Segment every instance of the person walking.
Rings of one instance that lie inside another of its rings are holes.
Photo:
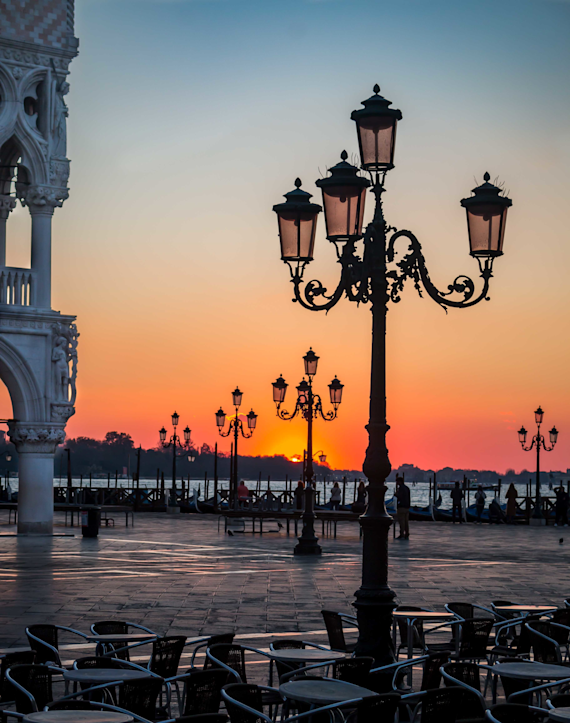
[[[398,539],[409,539],[409,512],[411,504],[411,496],[409,487],[405,483],[403,477],[396,477],[397,516],[400,532]]]
[[[294,491],[295,503],[295,508],[298,510],[302,510],[304,501],[304,485],[302,480],[299,480],[297,486]]]
[[[330,501],[331,505],[331,509],[335,510],[339,510],[342,494],[338,482],[335,482],[331,491]]]
[[[568,526],[568,509],[569,497],[562,484],[557,488],[555,490],[556,497],[555,510],[555,526]]]
[[[481,525],[481,518],[485,505],[486,496],[481,484],[479,484],[475,496],[476,507],[477,519],[477,523]]]
[[[507,524],[514,524],[515,520],[517,503],[516,500],[518,496],[514,483],[510,483],[509,487],[505,496],[507,500],[506,510]]]
[[[464,494],[460,487],[459,481],[456,481],[454,487],[451,491],[450,496],[452,500],[452,520],[454,525],[456,521],[456,514],[457,514],[459,523],[462,524],[463,521],[462,516],[462,502],[464,498]]]

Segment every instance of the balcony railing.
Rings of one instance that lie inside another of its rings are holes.
[[[35,301],[35,285],[36,277],[35,273],[28,269],[4,266],[0,268],[0,305],[33,306]]]

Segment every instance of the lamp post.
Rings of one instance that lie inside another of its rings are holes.
[[[171,417],[173,432],[168,442],[166,442],[167,432],[163,425],[159,432],[161,446],[165,449],[172,448],[172,486],[169,504],[168,506],[172,508],[178,508],[176,492],[176,466],[177,458],[186,456],[189,461],[194,461],[195,457],[191,445],[191,431],[188,426],[183,430],[184,440],[183,444],[177,432],[177,428],[179,421],[179,416],[175,411]],[[178,448],[184,451],[178,453]]]
[[[373,656],[377,665],[392,662],[391,626],[395,595],[388,585],[388,533],[392,520],[385,508],[386,479],[391,469],[386,442],[388,427],[386,419],[386,322],[388,301],[399,302],[406,279],[411,279],[420,296],[423,290],[444,309],[470,307],[487,298],[494,259],[502,254],[507,210],[512,203],[485,173],[484,183],[473,190],[473,195],[460,202],[466,210],[471,255],[477,259],[483,283],[481,292],[476,295],[474,282],[466,276],[460,275],[441,293],[430,280],[419,240],[408,230],[397,230],[385,221],[382,205],[386,173],[393,168],[396,128],[401,112],[390,107],[391,102],[379,95],[380,88],[376,84],[373,96],[363,102],[363,108],[353,112],[351,118],[356,122],[362,167],[370,175],[370,180],[360,175],[356,167],[348,163],[346,151],[341,154],[341,162],[330,169],[330,175],[315,182],[322,191],[327,237],[335,247],[341,269],[338,287],[331,294],[319,280],[309,280],[302,289],[304,272],[313,257],[317,218],[322,207],[310,202],[311,194],[301,190],[301,182],[297,178],[294,190],[285,195],[286,202],[273,206],[278,218],[282,260],[289,265],[295,301],[310,311],[329,311],[345,296],[356,303],[370,302],[372,314],[372,345],[370,410],[367,428],[369,439],[363,470],[369,481],[369,505],[360,519],[363,535],[362,583],[355,600],[359,625],[358,656]],[[370,187],[376,203],[372,222],[362,231],[366,191]],[[399,240],[408,241],[400,253],[395,250]],[[356,243],[364,241],[362,255],[358,255]]]
[[[303,467],[305,488],[304,495],[303,530],[294,549],[294,555],[316,555],[321,554],[322,550],[315,533],[314,528],[315,515],[314,510],[314,501],[315,491],[313,485],[314,472],[313,467],[313,420],[320,416],[324,421],[336,420],[338,407],[341,403],[343,386],[336,377],[329,385],[330,401],[334,408],[328,412],[323,412],[321,396],[313,392],[313,379],[316,374],[319,357],[315,354],[311,348],[303,358],[306,379],[304,378],[297,387],[297,398],[294,411],[290,413],[281,409],[281,405],[284,401],[288,385],[281,375],[273,384],[273,400],[276,405],[277,415],[280,419],[290,421],[300,414],[307,422],[307,448]]]
[[[227,432],[224,432],[224,428],[226,419],[226,415],[221,407],[216,413],[216,423],[218,427],[219,434],[223,437],[228,437],[233,431],[234,439],[234,445],[233,468],[230,472],[230,508],[237,508],[238,464],[238,440],[240,433],[243,438],[247,439],[251,438],[256,427],[257,417],[252,408],[246,416],[249,433],[245,433],[242,421],[239,418],[239,408],[241,405],[243,393],[237,387],[232,393],[232,402],[235,409],[235,416],[229,422]]]
[[[522,426],[518,432],[520,445],[524,451],[530,451],[536,446],[536,481],[535,504],[531,520],[531,523],[540,525],[545,524],[545,519],[543,515],[540,488],[540,450],[543,449],[548,452],[552,451],[556,445],[559,432],[554,425],[549,433],[551,447],[547,446],[546,441],[540,430],[544,413],[540,405],[535,412],[535,420],[537,427],[537,433],[533,437],[529,446],[525,447],[528,431]]]

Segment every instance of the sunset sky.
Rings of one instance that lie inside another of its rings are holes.
[[[332,466],[360,468],[366,445],[370,356],[370,311],[346,300],[325,316],[293,305],[289,272],[280,259],[276,219],[272,208],[298,177],[320,203],[315,182],[346,148],[351,158],[359,151],[350,112],[371,94],[374,82],[403,114],[396,146],[396,168],[388,174],[385,210],[389,224],[414,231],[422,243],[432,279],[443,290],[460,272],[477,277],[477,263],[469,256],[465,215],[459,203],[487,172],[503,181],[513,202],[506,230],[505,255],[496,262],[489,301],[468,310],[443,310],[408,284],[402,303],[390,307],[388,338],[388,442],[393,466],[405,462],[436,469],[446,466],[497,469],[534,469],[534,455],[521,452],[516,433],[521,424],[533,430],[533,411],[540,403],[545,411],[545,431],[555,423],[560,432],[557,449],[543,458],[543,469],[570,469],[570,281],[570,1],[483,0],[477,3],[431,0],[79,0],[75,14],[81,54],[71,65],[69,108],[70,199],[54,215],[53,308],[77,315],[80,338],[77,413],[68,426],[68,434],[101,437],[109,430],[129,432],[137,444],[152,446],[175,408],[197,444],[230,443],[217,437],[214,413],[221,404],[228,413],[235,384],[244,391],[244,414],[252,407],[260,415],[254,437],[240,446],[242,454],[295,454],[305,447],[306,424],[277,420],[270,385],[281,372],[290,385],[286,408],[294,407],[293,392],[303,373],[302,357],[311,345],[321,358],[315,385],[328,398],[327,385],[336,373],[346,387],[337,422],[315,427],[315,449],[324,449]],[[307,274],[334,289],[339,270],[320,217],[315,259]],[[20,208],[9,221],[8,264],[29,264],[29,214]]]

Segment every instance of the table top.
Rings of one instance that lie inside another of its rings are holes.
[[[91,682],[94,684],[98,684],[115,681],[126,681],[143,679],[150,677],[150,672],[147,672],[134,669],[96,668],[86,669],[74,669],[64,671],[63,676],[65,680],[76,682]]]
[[[279,687],[279,691],[287,698],[320,706],[377,695],[376,693],[366,688],[342,681],[329,679],[315,680],[300,680],[285,682]]]
[[[498,674],[505,677],[527,680],[550,680],[570,678],[570,667],[536,662],[514,662],[510,663],[498,663],[492,666],[491,670],[494,674]]]
[[[409,611],[397,610],[392,614],[396,617],[411,619],[420,619],[424,620],[435,619],[454,619],[456,616],[452,613],[444,611],[445,612],[429,611]]]
[[[522,604],[516,605],[495,606],[496,611],[513,612],[543,612],[555,610],[557,609],[556,606],[550,605],[527,605]]]
[[[140,632],[142,633],[107,634],[103,634],[99,635],[95,634],[90,635],[86,638],[89,642],[110,643],[119,643],[123,642],[127,643],[132,642],[141,642],[147,640],[153,640],[159,636],[155,634]]]
[[[303,649],[286,649],[273,651],[269,650],[269,655],[276,660],[285,662],[316,663],[343,659],[347,656],[344,652],[324,650],[313,648],[305,648]]]
[[[558,722],[563,723],[570,721],[570,707],[561,707],[549,711],[549,720]]]
[[[85,710],[51,710],[26,714],[23,720],[27,723],[132,723],[133,719],[132,716],[126,714],[107,711]]]

